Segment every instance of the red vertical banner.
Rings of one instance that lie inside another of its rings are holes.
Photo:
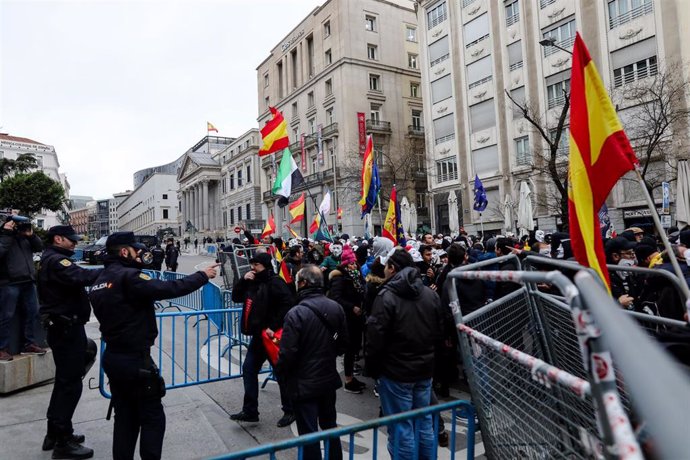
[[[305,148],[305,135],[303,132],[300,136],[300,141],[301,163],[301,168],[303,172],[307,172],[307,166]]]
[[[361,112],[357,112],[358,127],[359,133],[359,152],[360,156],[364,155],[366,148],[366,126],[365,113]]]

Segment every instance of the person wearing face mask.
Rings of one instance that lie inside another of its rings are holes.
[[[326,281],[326,288],[328,288],[329,278],[330,272],[337,268],[341,262],[341,257],[343,250],[343,245],[339,242],[334,242],[329,245],[328,248],[330,255],[326,257],[323,261],[320,266]]]
[[[135,241],[133,232],[115,232],[109,236],[106,242],[107,255],[104,263],[105,267],[90,289],[89,296],[106,348],[102,357],[102,365],[108,377],[112,396],[111,403],[115,411],[112,456],[116,460],[133,458],[136,444],[139,437],[141,458],[160,460],[165,429],[165,415],[161,401],[165,393],[165,384],[151,357],[151,349],[158,334],[154,301],[184,296],[200,288],[216,275],[216,265],[209,266],[203,270],[174,281],[155,280],[141,271],[144,266],[142,258],[145,247]]]
[[[638,296],[638,284],[635,275],[629,272],[610,272],[611,291],[612,297],[618,301],[625,308],[631,310],[635,309],[635,303]],[[634,267],[637,263],[634,249],[637,244],[623,237],[618,237],[610,239],[606,242],[605,249],[607,264],[611,264],[618,265],[622,267]]]

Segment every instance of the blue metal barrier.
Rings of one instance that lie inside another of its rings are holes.
[[[71,261],[76,262],[81,261],[83,258],[83,249],[74,249],[74,253],[70,258]]]
[[[272,460],[276,459],[276,452],[292,449],[298,449],[297,456],[299,460],[303,459],[303,448],[308,445],[330,439],[335,439],[348,436],[348,450],[351,459],[355,452],[354,444],[356,434],[368,430],[373,430],[373,442],[371,460],[378,458],[378,428],[395,424],[400,422],[419,419],[430,414],[435,415],[447,411],[451,411],[451,428],[449,432],[450,458],[455,460],[455,447],[457,418],[467,419],[467,460],[474,459],[475,427],[475,411],[473,406],[470,402],[462,400],[450,402],[380,418],[348,426],[341,427],[297,437],[273,443],[265,444],[238,452],[227,454],[213,458],[213,460],[237,460],[266,455]],[[433,416],[434,424],[434,458],[438,457],[438,417]],[[328,443],[324,443],[324,458],[329,459]],[[394,453],[393,459],[400,458]]]

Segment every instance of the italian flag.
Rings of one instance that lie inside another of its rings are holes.
[[[288,204],[289,198],[292,192],[293,187],[297,186],[303,183],[304,181],[303,177],[289,149],[285,147],[283,154],[272,190],[273,194],[280,196],[278,203],[281,208]]]

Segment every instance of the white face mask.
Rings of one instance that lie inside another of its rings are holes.
[[[557,252],[557,258],[559,259],[563,259],[564,257],[564,249],[562,245],[558,247]]]
[[[333,245],[330,247],[330,251],[333,256],[336,257],[336,258],[341,256],[342,252],[342,246],[338,245]]]
[[[539,254],[544,256],[551,257],[551,249],[550,247],[546,247],[539,250]]]
[[[618,265],[624,267],[632,267],[636,265],[636,261],[635,259],[631,259],[623,258],[624,259],[619,260]]]

